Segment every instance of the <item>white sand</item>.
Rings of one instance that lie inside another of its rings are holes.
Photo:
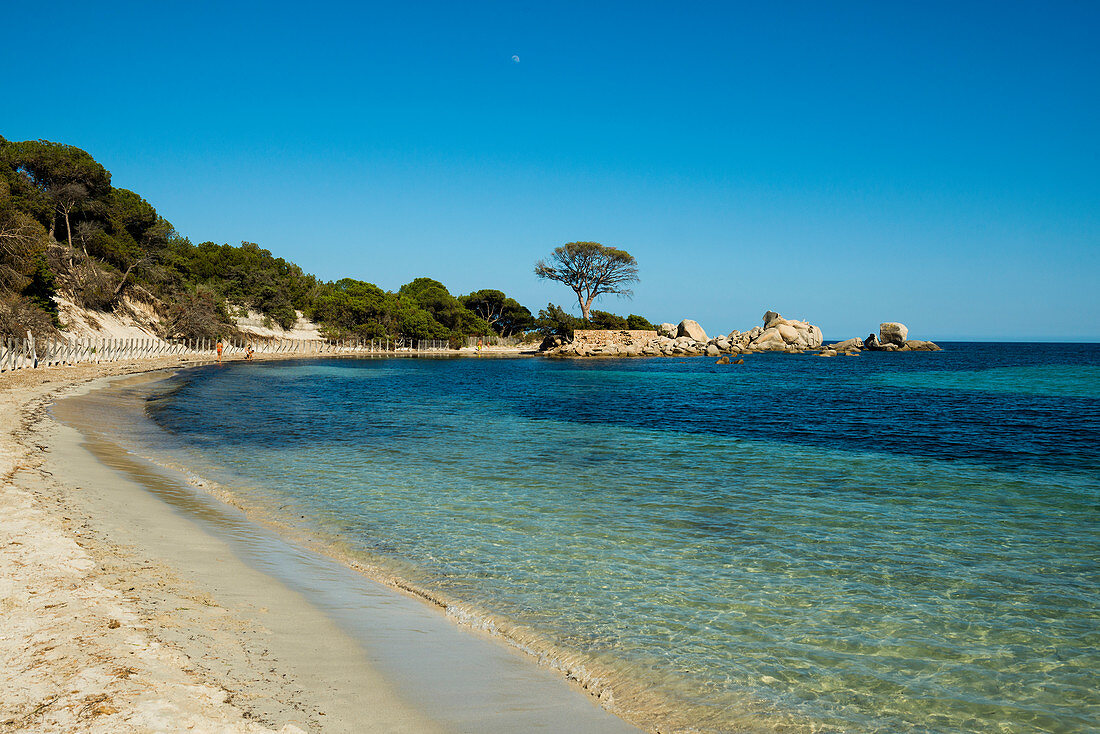
[[[304,340],[319,340],[323,338],[321,334],[319,325],[305,318],[301,311],[296,311],[297,321],[288,329],[282,329],[278,324],[270,323],[261,312],[246,309],[246,315],[234,317],[237,328],[243,332],[264,338]],[[230,305],[230,313],[239,312],[243,307]]]
[[[226,691],[191,671],[184,655],[160,642],[107,569],[114,561],[82,542],[80,530],[87,522],[70,512],[45,471],[34,418],[58,377],[56,372],[28,372],[4,376],[5,387],[0,396],[0,603],[4,622],[0,643],[0,730],[106,732],[180,730],[255,732],[272,730],[244,719],[241,712],[226,703]],[[106,371],[87,366],[79,371],[86,375]],[[285,726],[280,731],[295,732],[297,727]]]
[[[78,338],[134,339],[157,338],[157,326],[159,318],[150,304],[124,298],[121,306],[110,312],[92,311],[77,306],[69,299],[57,296],[56,300],[60,319],[65,327],[64,336]]]

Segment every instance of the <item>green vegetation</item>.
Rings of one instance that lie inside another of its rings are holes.
[[[592,310],[588,322],[567,313],[560,305],[548,304],[546,308],[540,311],[535,322],[535,328],[544,337],[561,337],[565,339],[572,339],[574,330],[580,329],[641,330],[656,330],[657,327],[642,316],[632,314],[625,318],[604,311]]]
[[[515,336],[535,328],[535,322],[530,311],[515,300],[507,297],[501,290],[483,289],[459,298],[460,302],[468,309],[484,320],[492,329],[503,336]]]
[[[51,334],[62,328],[55,299],[60,296],[91,310],[127,309],[127,302],[146,302],[156,307],[166,337],[209,338],[234,332],[230,309],[241,306],[261,313],[271,323],[290,329],[299,311],[320,324],[327,338],[393,337],[447,339],[457,344],[471,335],[519,336],[531,331],[564,333],[582,322],[554,305],[534,318],[529,310],[500,290],[483,289],[458,297],[433,278],[418,278],[391,293],[371,283],[347,278],[327,283],[250,241],[237,246],[209,242],[193,245],[137,193],[112,186],[110,173],[81,148],[47,141],[10,142],[0,136],[0,335]],[[624,252],[592,243],[571,243],[611,259],[611,270],[587,296],[587,304],[601,293],[630,294],[621,285],[630,279],[633,258]],[[628,319],[589,309],[582,300],[582,310],[594,328],[648,328],[648,321],[632,314]]]
[[[540,310],[536,322],[536,327],[541,335],[545,338],[558,337],[568,340],[573,338],[574,329],[584,328],[584,321],[568,313],[560,306],[549,303],[545,309]]]
[[[397,335],[410,338],[459,339],[464,336],[490,333],[490,328],[486,321],[468,309],[439,282],[428,278],[419,278],[399,288],[398,293],[386,292],[373,284],[353,279],[342,279],[333,284],[322,284],[318,289],[313,304],[306,310],[309,316],[324,325],[325,333],[335,338],[355,337],[370,338]]]

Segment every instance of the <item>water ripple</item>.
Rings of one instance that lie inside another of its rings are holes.
[[[784,728],[811,731],[1091,731],[1100,727],[1095,671],[1100,669],[1100,459],[1100,348],[1094,345],[956,346],[941,354],[871,354],[841,361],[757,354],[738,367],[716,367],[711,360],[570,362],[467,360],[390,360],[251,365],[191,372],[149,404],[149,414],[175,435],[190,463],[253,503],[279,509],[313,532],[335,537],[374,562],[397,564],[415,582],[547,638],[597,668],[638,684],[666,705],[651,712],[658,719],[703,730]]]

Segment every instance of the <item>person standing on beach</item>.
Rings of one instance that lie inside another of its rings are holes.
[[[482,338],[479,338],[476,348],[476,352],[479,356],[482,349],[484,343]]]
[[[216,344],[217,360],[220,364],[222,360],[223,346],[223,341],[219,338]]]

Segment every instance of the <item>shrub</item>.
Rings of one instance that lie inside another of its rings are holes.
[[[190,339],[215,338],[226,331],[228,315],[224,305],[219,303],[211,289],[199,285],[196,290],[182,295],[168,307],[168,313],[163,326],[165,337]]]
[[[540,310],[536,323],[538,333],[544,338],[557,336],[571,341],[575,328],[586,328],[585,322],[567,313],[559,306],[552,304],[548,304],[546,309]]]
[[[78,272],[73,288],[74,301],[79,305],[92,310],[105,311],[112,309],[118,298],[115,291],[118,281],[114,275],[102,269],[91,264],[77,266]]]
[[[36,260],[34,270],[30,278],[30,282],[24,287],[22,294],[32,304],[49,315],[55,326],[58,322],[58,315],[57,306],[54,299],[57,293],[55,275],[49,268],[44,258],[40,255]]]
[[[590,321],[591,325],[587,328],[614,330],[628,329],[627,320],[614,314],[593,309],[590,313]]]
[[[54,317],[39,307],[30,299],[23,296],[11,294],[0,297],[0,336],[20,338],[25,338],[28,330],[37,338],[57,335]]]

